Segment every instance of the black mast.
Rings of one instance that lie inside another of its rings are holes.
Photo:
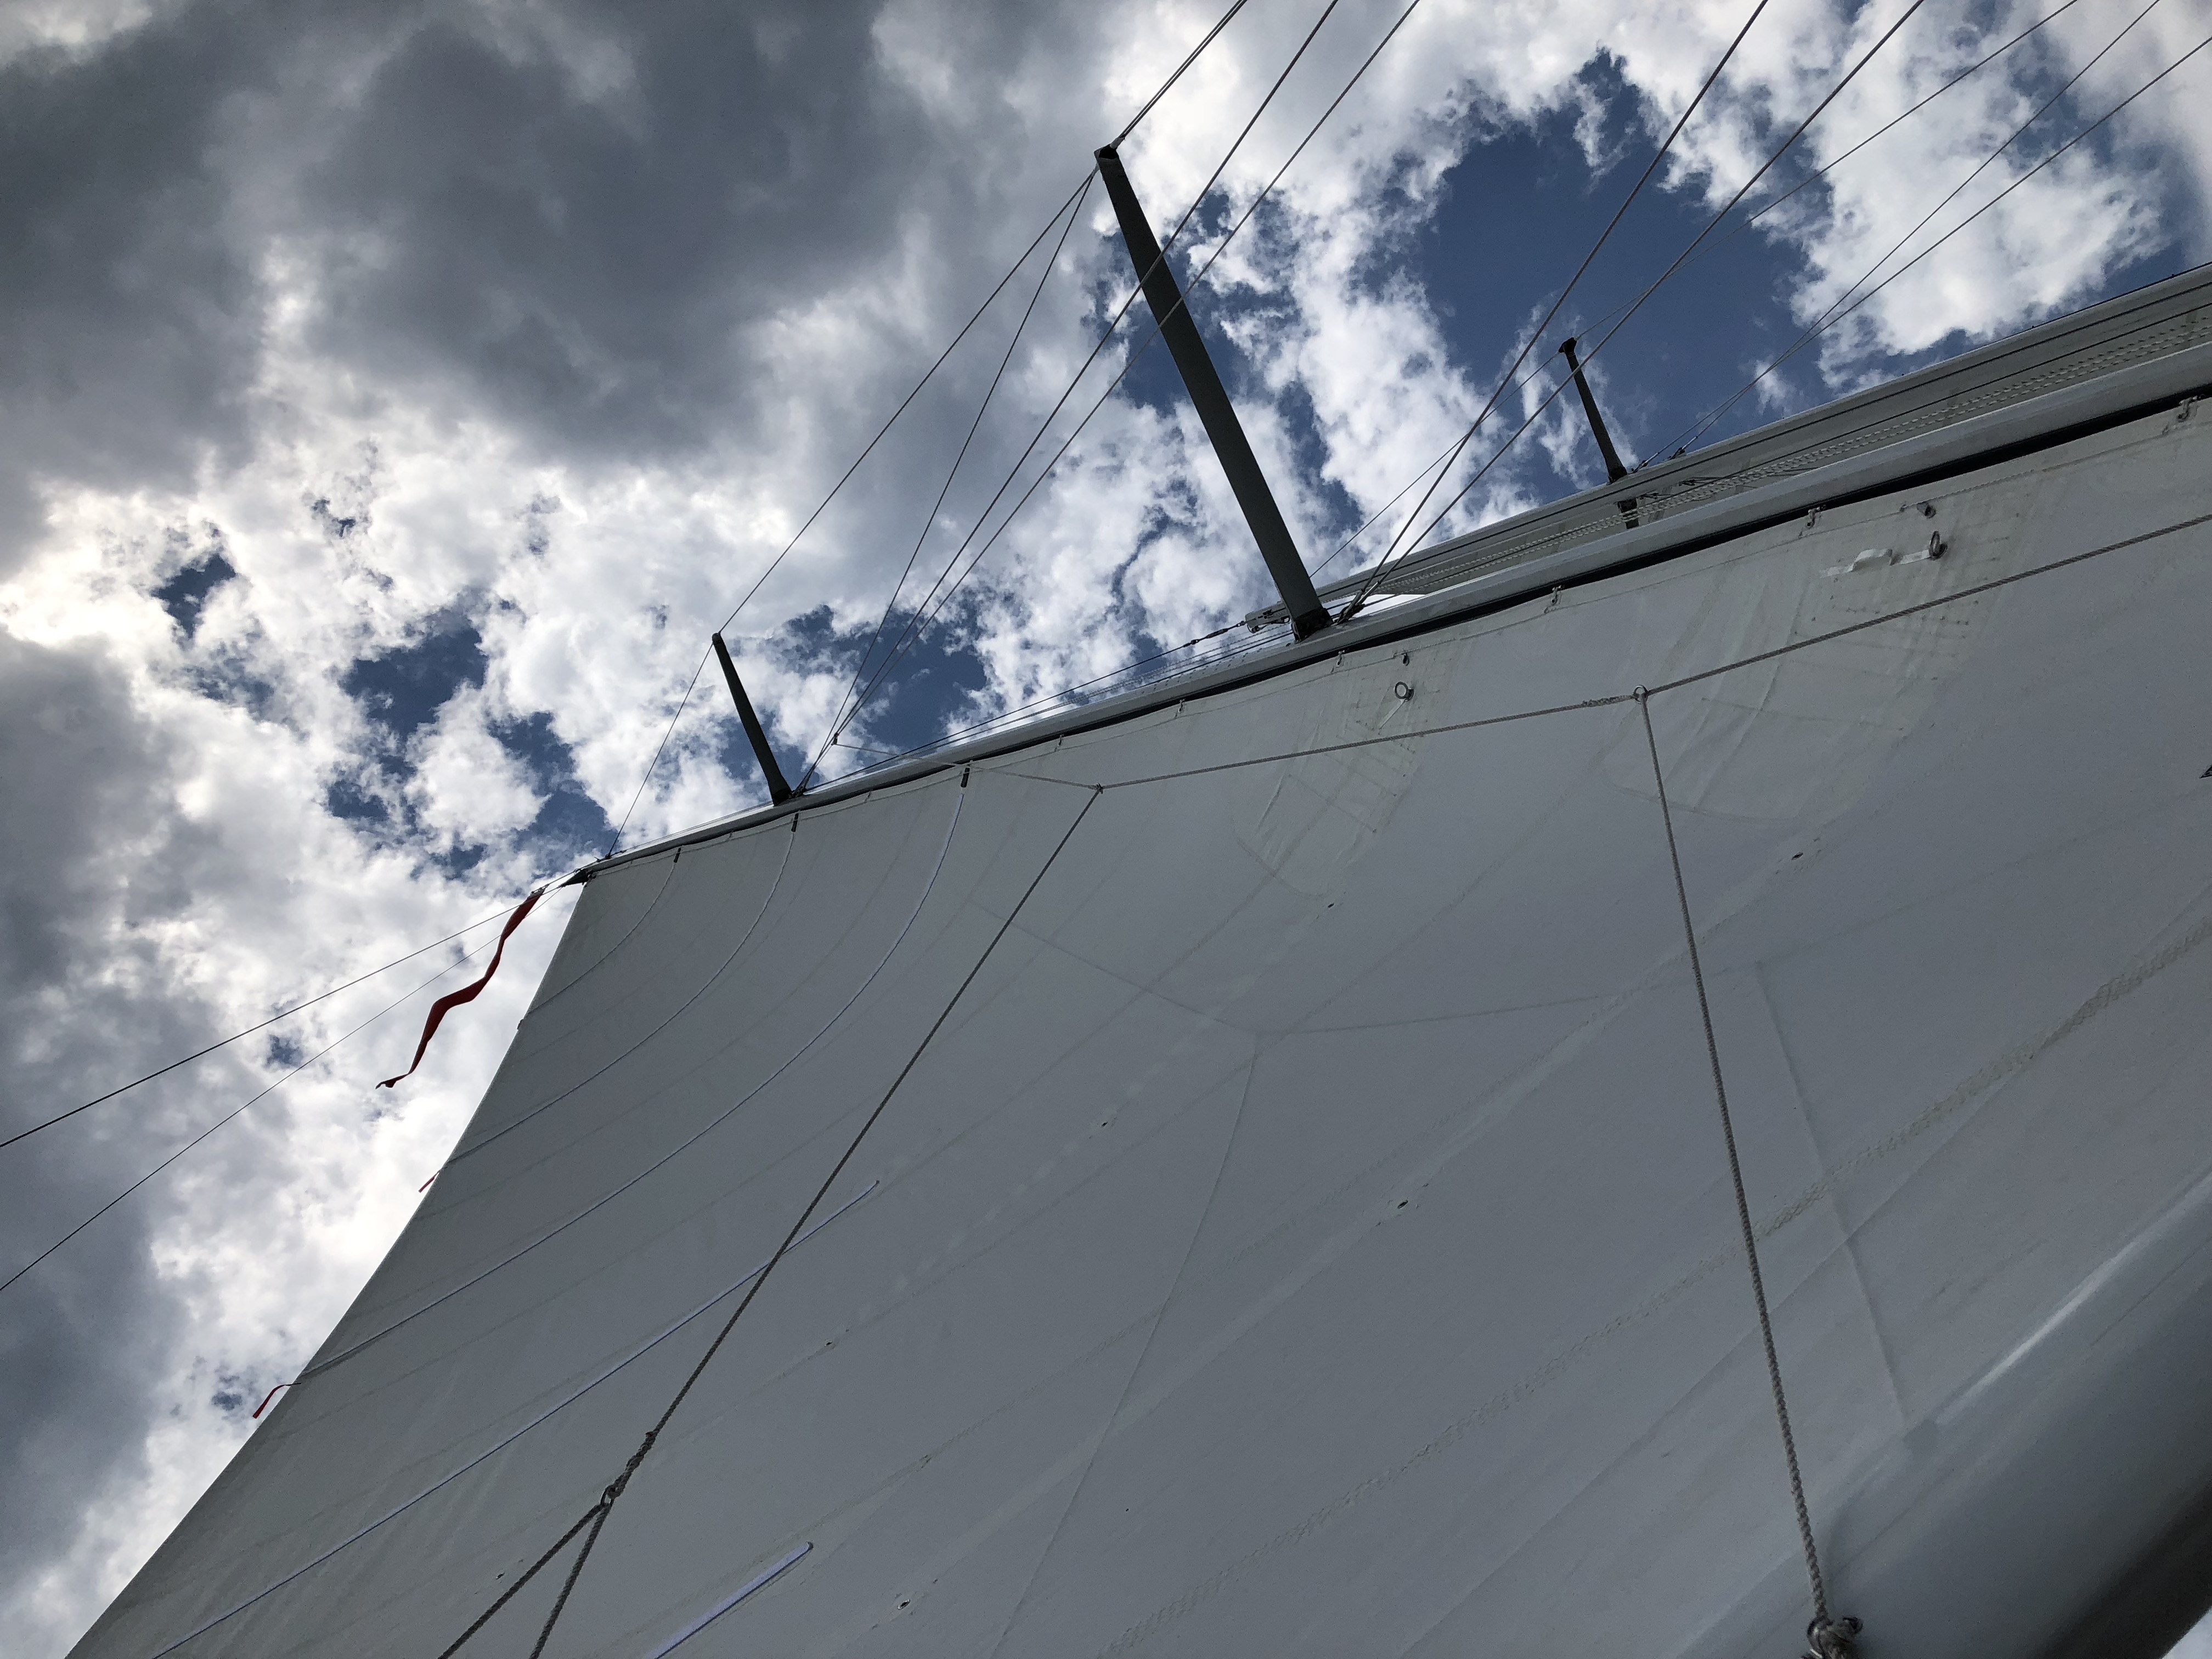
[[[1176,282],[1112,145],[1096,151],[1097,161],[1146,297],[1291,618],[1296,636],[1304,639],[1329,624],[1331,617],[1321,601]]]
[[[748,739],[763,773],[774,805],[781,805],[795,793],[785,780],[764,732],[740,680],[722,635],[718,632],[712,636],[714,649]]]

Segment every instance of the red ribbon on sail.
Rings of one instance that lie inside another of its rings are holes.
[[[377,1086],[388,1089],[413,1074],[448,1012],[473,1000],[487,987],[500,967],[506,942],[532,909],[545,890],[532,890],[511,914],[501,929],[491,960],[478,980],[440,999],[431,1007],[412,1060],[405,1072],[381,1081]]]

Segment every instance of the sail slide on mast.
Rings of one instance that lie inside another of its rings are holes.
[[[2212,274],[2197,272],[1406,559],[1381,606],[1313,637],[802,794],[592,866],[546,980],[451,1164],[312,1366],[78,1648],[83,1656],[440,1654],[496,1605],[461,1653],[523,1654],[558,1605],[549,1655],[1379,1654],[1783,1656],[1804,1648],[1808,1577],[1777,1414],[1778,1376],[1827,1605],[1863,1620],[1863,1655],[2154,1654],[2194,1617],[2212,1488]]]

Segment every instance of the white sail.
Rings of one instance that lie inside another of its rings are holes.
[[[84,1656],[440,1654],[614,1483],[783,1239],[804,1227],[625,1485],[565,1603],[548,1656],[1184,1654],[1779,1655],[1799,1651],[1812,1607],[1681,914],[1691,914],[1829,1604],[1864,1621],[1863,1654],[2129,1653],[2172,1631],[2212,1468],[2212,420],[2183,401],[2212,380],[2211,284],[2186,279],[1445,549],[1397,582],[1398,605],[1310,641],[623,858],[592,872],[538,997],[450,1165],[313,1365],[76,1651]],[[461,1650],[528,1654],[568,1575],[573,1542]],[[1680,852],[1680,894],[1651,760],[1656,747]]]

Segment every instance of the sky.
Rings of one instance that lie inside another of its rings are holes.
[[[537,0],[4,0],[0,41],[0,1135],[13,1134],[473,923],[473,930],[0,1152],[0,1278],[161,1169],[0,1292],[0,1625],[21,1659],[64,1653],[252,1431],[253,1407],[313,1352],[408,1217],[490,1077],[574,898],[557,888],[515,934],[500,976],[395,1090],[428,1001],[479,972],[504,911],[591,857],[760,801],[760,780],[704,651],[723,618],[787,774],[830,776],[1230,626],[1274,595],[1140,301],[1053,414],[1131,288],[1129,264],[1096,182],[1057,220],[1089,167],[1218,18],[1224,0],[773,0],[621,7]],[[1594,387],[1630,464],[1747,428],[2212,258],[2212,48],[2141,89],[2212,33],[2211,0],[1770,0],[1575,287],[1571,277],[1751,13],[1753,4],[1422,0],[1323,122],[1405,0],[1251,0],[1122,143],[1130,179],[1163,234],[1196,204],[1174,257],[1305,560],[1331,580],[1382,554],[1437,459],[1496,394],[1499,406],[1413,531],[1440,512],[1512,428],[1535,418],[1432,532],[1469,527],[1602,481],[1601,465],[1571,399],[1545,404],[1568,332],[1592,346],[1894,22],[1904,22],[1697,252],[1594,357]],[[809,517],[956,335],[961,341],[817,518]],[[2057,7],[2058,15],[1869,143],[1854,147]]]

